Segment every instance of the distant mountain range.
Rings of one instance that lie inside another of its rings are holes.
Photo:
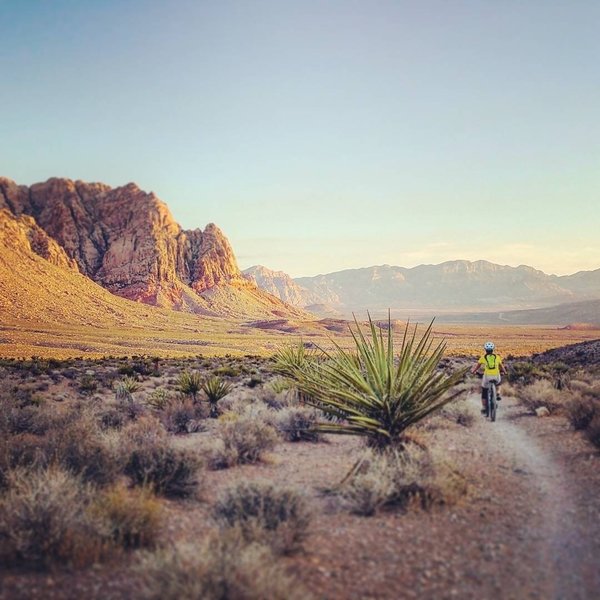
[[[347,270],[311,277],[291,278],[284,273],[257,266],[244,270],[243,274],[259,286],[287,301],[322,315],[348,316],[353,312],[360,314],[365,312],[380,313],[389,309],[399,317],[404,312],[432,311],[439,313],[472,313],[541,308],[562,304],[600,299],[600,269],[563,276],[548,275],[529,266],[510,267],[483,261],[456,260],[434,265],[425,265],[409,268],[386,265]]]
[[[0,227],[5,231],[0,241],[0,255],[6,274],[0,290],[0,302],[11,315],[21,305],[28,310],[43,312],[47,307],[43,302],[49,302],[68,317],[71,312],[63,310],[76,295],[81,295],[78,305],[89,303],[92,296],[88,283],[96,285],[116,296],[152,306],[209,316],[224,316],[240,318],[311,318],[302,308],[292,306],[265,292],[242,276],[229,241],[215,224],[208,224],[204,230],[183,230],[174,220],[166,204],[152,193],[146,193],[133,183],[115,189],[103,184],[55,178],[27,187],[5,178],[0,178]],[[61,292],[55,269],[42,268],[39,257],[64,272],[64,281],[72,284],[69,295]],[[48,296],[36,302],[34,298],[36,286],[39,290],[54,290],[55,297]],[[34,294],[30,302],[24,298],[25,289]],[[99,301],[107,296],[97,291]]]

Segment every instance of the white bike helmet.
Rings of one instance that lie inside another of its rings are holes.
[[[494,350],[495,346],[493,342],[489,341],[484,344],[484,348],[485,350],[490,352]]]

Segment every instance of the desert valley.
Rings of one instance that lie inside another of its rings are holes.
[[[240,271],[231,245],[216,224],[186,232],[174,220],[164,201],[132,184],[117,188],[57,178],[27,187],[0,178],[0,373],[2,377],[0,464],[0,598],[306,599],[311,598],[592,598],[600,585],[594,559],[598,552],[599,492],[600,397],[597,378],[600,361],[600,269],[557,278],[528,267],[505,267],[487,262],[455,261],[406,269],[387,265],[297,279],[261,266]],[[491,423],[479,414],[478,381],[464,375],[487,338],[493,338],[510,365],[498,422]],[[418,407],[421,377],[431,378],[431,406],[399,428],[400,447],[382,434],[387,429],[378,402]],[[423,348],[410,345],[413,330],[424,343]],[[400,386],[389,397],[380,386]]]

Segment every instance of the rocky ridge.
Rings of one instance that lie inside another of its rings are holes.
[[[38,251],[42,257],[45,244],[56,261],[60,260],[118,296],[152,305],[205,314],[250,315],[289,312],[290,308],[279,300],[264,293],[242,276],[229,241],[217,226],[211,223],[203,230],[183,230],[174,220],[166,204],[153,193],[146,193],[133,183],[115,189],[101,183],[88,183],[57,178],[29,186],[18,185],[9,179],[0,178],[0,207],[19,217],[25,215],[34,220]]]

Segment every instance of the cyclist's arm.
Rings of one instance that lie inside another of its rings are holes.
[[[481,365],[478,361],[477,363],[475,363],[471,369],[471,374],[475,374],[479,369]]]

